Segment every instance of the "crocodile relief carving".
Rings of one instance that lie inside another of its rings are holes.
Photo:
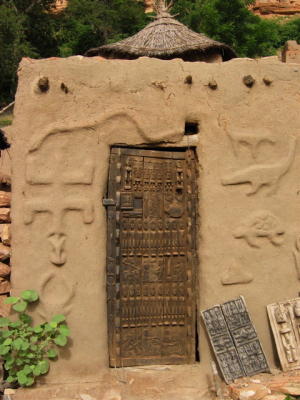
[[[296,139],[293,135],[289,137],[289,146],[287,154],[278,161],[273,163],[256,163],[259,146],[263,143],[268,143],[274,146],[276,145],[276,141],[272,136],[264,135],[260,136],[256,135],[242,134],[238,135],[238,134],[227,133],[232,143],[233,153],[237,156],[240,150],[240,145],[246,145],[250,152],[253,161],[251,165],[248,166],[224,176],[221,181],[224,186],[231,185],[250,184],[250,189],[246,195],[252,195],[258,192],[261,188],[265,186],[269,188],[269,194],[276,192],[281,179],[289,170],[294,160],[296,145]]]
[[[59,133],[44,139],[39,146],[28,151],[25,172],[26,185],[24,207],[24,223],[28,225],[32,224],[37,216],[42,213],[47,213],[52,217],[47,232],[47,238],[49,245],[51,263],[57,266],[64,265],[67,259],[66,244],[67,235],[64,231],[64,218],[67,213],[74,211],[81,213],[83,223],[88,224],[92,223],[94,219],[94,206],[91,191],[94,179],[95,163],[92,156],[83,152],[81,141],[86,143],[89,139],[79,132],[71,134]]]

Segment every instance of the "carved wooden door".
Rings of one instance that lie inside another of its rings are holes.
[[[125,366],[170,363],[175,364],[195,362],[195,297],[196,285],[195,268],[196,246],[195,242],[196,220],[196,179],[194,154],[192,150],[172,151],[119,148],[113,148],[111,152],[107,204],[108,208],[108,252],[107,275],[109,344],[110,366]]]

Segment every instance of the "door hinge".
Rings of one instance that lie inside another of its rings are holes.
[[[103,198],[102,202],[104,206],[114,206],[116,205],[116,201],[114,199],[108,198]]]

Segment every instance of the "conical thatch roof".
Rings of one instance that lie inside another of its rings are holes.
[[[90,57],[95,56],[102,56],[108,58],[134,59],[143,56],[154,57],[164,59],[180,58],[191,61],[208,56],[213,53],[217,53],[221,54],[224,61],[237,57],[235,53],[229,46],[209,38],[203,34],[196,33],[185,26],[168,13],[169,7],[161,4],[157,8],[157,14],[156,19],[136,34],[121,41],[88,50],[85,55]]]

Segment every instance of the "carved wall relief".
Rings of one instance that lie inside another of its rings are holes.
[[[67,257],[66,248],[65,248],[67,236],[63,227],[63,221],[66,214],[72,211],[76,211],[81,213],[83,223],[88,224],[92,223],[94,219],[94,206],[91,194],[91,189],[94,178],[95,161],[89,155],[83,154],[78,142],[86,140],[85,136],[78,132],[75,134],[56,134],[41,141],[38,146],[29,151],[26,160],[26,188],[24,206],[24,221],[25,225],[32,224],[37,216],[41,213],[48,213],[51,218],[51,222],[48,228],[47,238],[49,243],[50,255],[50,260],[53,265],[60,266],[66,263]],[[73,151],[68,151],[69,147]]]
[[[243,284],[250,283],[253,279],[253,275],[249,272],[245,271],[245,266],[241,263],[240,263],[236,260],[232,260],[231,264],[228,267],[222,275],[221,277],[221,281],[223,285]]]
[[[251,195],[257,193],[263,186],[267,186],[269,189],[269,194],[273,193],[277,190],[280,179],[287,173],[291,166],[295,157],[296,139],[294,136],[289,136],[289,148],[287,156],[282,158],[280,161],[270,164],[261,164],[255,163],[242,169],[223,177],[221,181],[224,186],[229,185],[235,185],[247,183],[251,184],[251,188],[247,195]],[[268,139],[263,137],[260,139],[254,135],[251,140],[247,137],[242,139],[233,139],[232,135],[232,140],[234,152],[236,153],[238,148],[237,143],[245,143],[248,145],[254,160],[256,157],[257,149],[260,144],[265,141],[269,141],[273,143],[272,139]]]
[[[236,239],[243,238],[247,242],[249,246],[259,248],[263,245],[263,238],[267,239],[275,246],[279,246],[283,244],[285,231],[279,218],[269,211],[265,210],[260,210],[251,214],[238,226],[233,235]]]
[[[300,235],[299,233],[296,237],[295,242],[295,249],[294,247],[293,253],[295,264],[297,275],[297,276],[300,281]]]
[[[52,318],[56,314],[62,314],[67,315],[71,312],[73,303],[72,302],[73,298],[75,294],[75,286],[67,281],[64,277],[60,275],[58,276],[53,272],[44,275],[40,283],[38,290],[40,294],[40,301],[38,309],[38,313],[43,319],[48,320]]]
[[[201,313],[214,351],[224,379],[228,383],[239,377],[252,375],[263,372],[268,372],[269,368],[255,329],[252,323],[248,312],[246,306],[244,298],[241,295],[239,298],[229,301],[206,310]]]
[[[282,368],[284,371],[296,369],[300,369],[300,298],[289,300],[273,304],[267,306],[268,313],[272,330],[275,340],[277,350]]]
[[[273,145],[276,143],[276,139],[272,137],[269,132],[264,132],[260,134],[246,133],[234,132],[230,132],[226,131],[231,141],[232,146],[235,156],[238,156],[240,150],[240,146],[247,146],[253,159],[256,160],[258,156],[258,152],[260,147],[263,143],[267,143]]]

